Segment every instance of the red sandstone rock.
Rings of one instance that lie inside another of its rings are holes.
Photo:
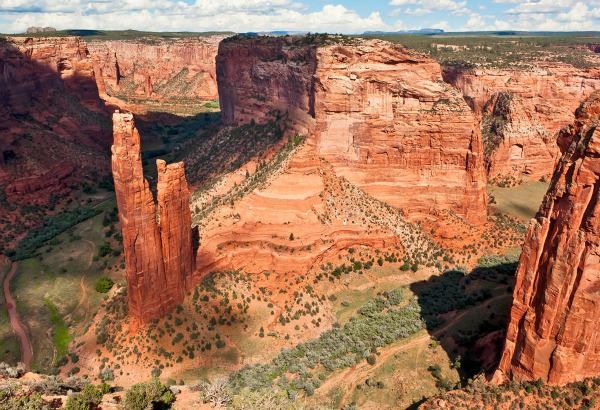
[[[558,142],[563,154],[556,167],[550,188],[535,219],[530,224],[517,273],[513,304],[504,352],[494,380],[501,381],[508,377],[519,379],[541,379],[552,384],[562,384],[600,374],[600,213],[599,205],[600,179],[600,93],[595,93],[577,110],[575,124],[561,130]]]
[[[158,195],[160,227],[158,223],[156,206],[147,181],[143,175],[140,148],[140,137],[134,123],[132,114],[117,113],[113,115],[114,144],[112,148],[112,164],[119,215],[122,230],[128,288],[130,328],[134,330],[153,319],[161,317],[181,302],[185,293],[192,266],[191,219],[189,207],[189,194],[182,163],[167,165],[162,161],[157,162],[159,172]]]
[[[108,173],[107,149],[110,141],[110,130],[108,113],[98,95],[91,62],[85,42],[76,37],[37,38],[11,37],[0,43],[0,158],[0,189],[6,188],[6,192],[11,200],[26,203],[45,203],[52,194],[60,194],[68,191],[70,185],[81,180],[86,175]]]
[[[157,164],[158,176],[157,195],[161,235],[163,260],[167,277],[173,278],[173,282],[169,288],[172,293],[171,297],[175,300],[183,300],[185,290],[191,288],[192,284],[188,282],[194,268],[193,263],[195,259],[193,254],[191,225],[192,226],[190,207],[190,196],[185,175],[183,162],[176,163],[167,165],[164,161],[158,159]]]
[[[238,38],[225,40],[220,44],[217,66],[220,99],[223,118],[226,123],[237,125],[254,120],[262,123],[276,111],[287,114],[289,131],[309,135],[317,155],[332,163],[335,171],[376,198],[405,209],[412,216],[426,216],[431,209],[450,209],[474,224],[486,221],[486,200],[481,137],[477,121],[459,93],[442,81],[440,66],[433,60],[388,42],[357,40],[347,44],[326,44],[288,38]]]
[[[124,100],[145,99],[156,101],[169,101],[214,100],[218,98],[215,65],[218,43],[222,40],[223,36],[211,36],[194,38],[135,41],[123,40],[90,42],[89,46],[98,80],[98,87],[102,96],[106,95]]]
[[[484,138],[485,165],[489,179],[502,179],[506,177],[511,177],[518,182],[525,176],[537,180],[543,177],[549,177],[559,156],[559,151],[556,141],[556,135],[551,135],[547,129],[543,126],[538,115],[524,98],[507,92],[499,92],[492,97],[484,109],[482,124],[482,130]]]
[[[560,154],[555,142],[557,134],[560,129],[573,121],[573,113],[582,101],[596,90],[600,90],[600,70],[596,69],[582,70],[567,64],[541,62],[534,68],[524,69],[513,68],[507,69],[446,67],[443,74],[445,80],[459,89],[477,114],[485,116],[487,105],[491,110],[499,92],[513,96],[511,114],[506,125],[510,128],[505,132],[504,142],[486,155],[488,174],[491,179],[513,172],[523,173],[534,179],[552,174],[553,168]]]

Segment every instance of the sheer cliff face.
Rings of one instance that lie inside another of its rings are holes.
[[[220,103],[223,121],[232,125],[241,125],[254,121],[261,123],[271,118],[274,111],[287,114],[289,118],[288,126],[298,132],[306,133],[311,125],[314,114],[314,96],[313,87],[316,64],[316,47],[311,44],[300,44],[290,38],[268,37],[222,41],[216,60]]]
[[[331,162],[338,173],[376,198],[406,210],[411,214],[427,215],[431,209],[450,209],[474,223],[483,223],[486,219],[485,185],[481,139],[477,123],[469,108],[457,91],[442,81],[440,66],[433,60],[383,41],[367,41],[351,45],[333,45],[319,48],[317,56],[315,107],[316,126],[314,132],[319,155]]]
[[[356,41],[346,44],[319,45],[296,39],[257,38],[229,40],[222,43],[217,60],[220,98],[224,121],[233,124],[265,120],[275,111],[287,114],[290,131],[308,135],[318,155],[332,164],[335,171],[376,198],[406,210],[410,216],[426,216],[431,209],[451,209],[474,224],[486,221],[485,184],[481,138],[478,125],[471,111],[457,91],[442,81],[440,66],[434,61],[383,41]]]
[[[131,114],[114,113],[113,118],[114,145],[112,147],[112,166],[120,221],[122,230],[128,288],[130,327],[134,330],[153,319],[161,317],[182,301],[192,272],[193,262],[191,235],[191,217],[189,207],[189,194],[182,163],[168,165],[159,160],[157,164],[159,178],[157,187],[158,207],[160,218],[160,226],[157,220],[157,209],[147,181],[143,175],[140,147],[140,138]]]
[[[133,41],[123,40],[90,42],[89,46],[98,78],[99,88],[103,96],[114,97],[125,101],[136,100],[167,101],[214,100],[218,99],[215,66],[218,43],[224,38],[220,36],[212,36],[189,39]]]
[[[110,139],[110,128],[109,115],[99,97],[93,71],[86,44],[78,37],[40,38],[14,37],[0,43],[0,189],[4,189],[10,201],[17,202],[44,204],[52,194],[59,195],[69,191],[68,186],[92,173],[101,174],[108,171],[106,154]]]
[[[600,374],[600,211],[598,207],[600,196],[600,93],[594,93],[577,111],[575,123],[561,130],[558,140],[562,155],[555,170],[551,185],[536,218],[530,224],[519,266],[505,349],[495,378],[500,381],[507,377],[522,379],[541,379],[553,384],[561,384]]]
[[[577,69],[567,64],[541,64],[535,69],[476,69],[449,67],[444,69],[443,75],[445,80],[459,89],[477,114],[482,116],[484,125],[491,115],[499,94],[511,95],[512,112],[504,124],[508,129],[498,135],[490,135],[500,141],[493,146],[493,150],[486,151],[486,167],[490,178],[517,173],[528,176],[533,179],[551,175],[560,153],[555,140],[560,129],[573,121],[573,113],[580,103],[596,90],[600,90],[600,69],[585,70]],[[484,139],[486,143],[488,135],[484,132]]]

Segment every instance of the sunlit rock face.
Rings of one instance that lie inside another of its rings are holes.
[[[251,38],[237,37],[221,42],[217,59],[218,83],[223,119],[226,123],[238,125],[252,121],[263,122],[276,112],[287,116],[288,131],[307,135],[314,145],[315,153],[333,166],[334,171],[376,198],[403,209],[413,218],[427,217],[432,210],[449,209],[473,223],[483,223],[486,219],[485,175],[483,165],[483,150],[478,121],[458,91],[442,81],[441,67],[433,60],[388,42],[376,40],[312,40],[308,38]]]
[[[128,288],[130,328],[134,330],[153,319],[159,318],[182,302],[186,289],[191,286],[190,279],[193,268],[193,257],[191,227],[191,216],[189,206],[190,195],[185,178],[183,163],[179,163],[167,165],[164,161],[158,160],[158,181],[157,190],[159,223],[157,219],[157,207],[148,183],[143,174],[140,147],[140,138],[131,114],[117,112],[113,116],[113,127],[114,143],[112,147],[112,166],[120,221],[122,230]]]
[[[88,43],[98,81],[98,87],[104,97],[112,97],[128,101],[153,101],[160,103],[214,100],[218,99],[215,61],[218,45],[224,36],[209,36],[205,37],[178,39],[152,39],[130,40],[95,41]]]
[[[600,90],[600,69],[578,69],[568,64],[539,62],[535,68],[488,68],[444,67],[443,76],[446,81],[460,90],[477,115],[482,117],[484,137],[486,168],[490,179],[508,175],[514,175],[537,180],[552,175],[553,169],[561,154],[556,141],[559,130],[574,120],[573,113],[583,100],[590,96],[596,90]],[[520,156],[515,155],[516,145],[523,147]]]
[[[600,186],[600,93],[595,93],[577,109],[575,122],[560,132],[558,142],[562,155],[555,170],[550,187],[536,217],[530,224],[518,270],[513,303],[504,352],[495,379],[501,381],[510,378],[530,380],[540,379],[553,384],[563,384],[600,374],[600,209],[598,209]]]

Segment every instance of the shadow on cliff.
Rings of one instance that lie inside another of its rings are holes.
[[[0,190],[4,192],[5,184],[18,183],[20,188],[8,200],[16,204],[28,204],[33,197],[38,203],[41,198],[67,195],[83,181],[96,182],[100,175],[108,175],[110,169],[109,154],[111,131],[109,112],[99,96],[97,86],[91,70],[91,61],[88,71],[84,70],[82,74],[75,72],[75,61],[68,56],[79,55],[79,50],[68,50],[62,56],[48,39],[48,49],[58,54],[38,61],[29,54],[28,48],[33,39],[24,39],[21,48],[7,39],[0,41],[0,130],[0,166],[5,177],[0,182]],[[56,173],[56,168],[73,170],[63,178],[47,174]],[[56,60],[55,67],[47,65]],[[45,45],[36,43],[38,48]]]
[[[514,278],[518,262],[507,262],[493,265],[477,267],[467,274],[457,270],[449,270],[438,276],[433,276],[427,280],[414,283],[410,288],[417,297],[421,310],[421,314],[429,333],[435,341],[429,347],[434,348],[439,344],[446,352],[454,368],[458,371],[463,384],[478,373],[492,371],[498,362],[504,340],[503,336],[508,322],[512,297]],[[437,380],[439,387],[446,388],[448,383],[441,375],[434,365],[428,369]]]
[[[142,138],[142,154],[146,174],[150,180],[155,173],[155,159],[160,158],[169,162],[184,161],[187,180],[193,186],[207,185],[222,175],[239,169],[251,160],[264,161],[269,153],[283,140],[283,125],[285,118],[278,116],[263,124],[251,123],[235,127],[222,125],[220,112],[201,113],[194,116],[184,117],[162,112],[153,112],[135,118]]]

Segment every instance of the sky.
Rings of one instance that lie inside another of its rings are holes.
[[[600,30],[600,0],[410,0],[97,0],[93,1],[75,0],[0,0],[0,33],[22,33],[28,26],[50,26],[59,29],[97,29],[114,30],[131,29],[151,31],[233,31],[238,32],[283,30],[340,33],[360,33],[371,30],[392,31],[425,28],[439,28],[449,31],[508,30],[540,30],[555,31]]]

